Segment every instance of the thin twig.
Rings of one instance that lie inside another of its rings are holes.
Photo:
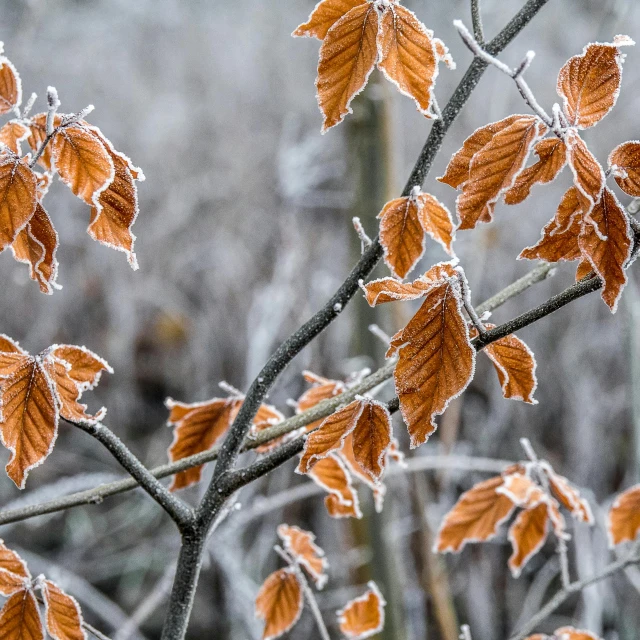
[[[471,14],[473,27],[474,37],[477,42],[481,45],[484,45],[484,32],[482,19],[481,12],[481,0],[471,0]]]
[[[463,624],[460,629],[461,631],[460,636],[460,640],[472,640],[472,636],[471,631],[469,625],[465,624]]]
[[[372,242],[371,238],[367,234],[365,230],[359,217],[353,217],[352,222],[355,230],[361,242],[361,253],[364,253],[365,249],[371,246]]]

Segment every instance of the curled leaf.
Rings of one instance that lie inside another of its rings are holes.
[[[260,589],[256,599],[256,616],[265,621],[265,625],[262,640],[273,640],[281,636],[293,627],[300,617],[304,603],[302,589],[298,578],[294,570],[290,568],[283,568],[269,575]]]
[[[315,535],[310,532],[302,530],[298,527],[282,524],[278,526],[277,533],[283,542],[285,550],[299,563],[307,570],[314,581],[318,589],[322,589],[328,578],[326,574],[328,564],[323,550],[314,543]]]
[[[316,6],[310,16],[308,21],[298,26],[292,34],[295,37],[315,37],[321,40],[324,39],[329,29],[341,18],[352,9],[363,4],[365,0],[321,0]]]
[[[615,148],[611,153],[609,157],[609,165],[613,175],[619,187],[627,194],[634,197],[640,197],[640,142],[633,141],[624,143]]]
[[[368,589],[363,595],[348,602],[337,614],[340,630],[347,639],[362,640],[378,633],[384,628],[385,609],[386,603],[375,582],[371,581],[367,585]]]

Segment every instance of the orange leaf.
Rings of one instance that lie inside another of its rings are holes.
[[[546,539],[549,519],[547,503],[543,501],[533,507],[520,512],[509,530],[508,536],[513,548],[513,552],[508,561],[508,565],[514,578],[518,578],[524,566],[542,547]]]
[[[542,140],[536,144],[535,151],[539,159],[536,163],[522,171],[517,177],[512,187],[504,195],[505,204],[512,205],[523,202],[530,194],[531,188],[536,184],[544,184],[552,182],[564,167],[567,161],[566,145],[558,138]]]
[[[602,298],[614,313],[622,292],[627,282],[627,276],[624,268],[631,254],[633,239],[627,215],[612,192],[606,188],[600,200],[585,219],[579,238],[579,245],[583,256],[588,259],[596,273],[602,278],[604,285],[602,292]]]
[[[256,434],[281,422],[284,420],[284,415],[272,405],[261,404],[253,419],[251,429],[251,434]],[[272,450],[289,439],[296,436],[298,431],[293,432],[272,440],[267,443],[256,448],[257,453],[264,453]]]
[[[62,128],[54,137],[52,143],[52,153],[56,168],[63,182],[70,188],[73,193],[89,205],[97,205],[101,193],[110,185],[114,178],[114,163],[109,153],[98,136],[87,127],[78,123]]]
[[[37,205],[36,192],[36,175],[28,166],[12,153],[7,150],[0,152],[0,251],[13,243],[17,236],[34,214]]]
[[[571,514],[576,519],[589,524],[594,524],[594,518],[589,503],[582,497],[577,489],[570,484],[567,478],[555,473],[549,464],[544,464],[544,469],[548,478],[550,489],[555,497]]]
[[[438,54],[436,50],[432,31],[428,30],[417,18],[414,13],[399,4],[390,3],[381,15],[378,36],[378,49],[380,53],[379,68],[390,81],[397,86],[400,92],[414,100],[420,112],[430,118],[434,116],[431,111],[433,86],[438,73]]]
[[[582,225],[583,215],[582,205],[583,201],[576,187],[571,187],[563,196],[555,216],[544,228],[540,239],[537,244],[522,251],[517,259],[540,259],[548,262],[571,261],[579,259],[581,255],[578,240]]]
[[[452,246],[455,234],[455,228],[451,214],[448,209],[433,196],[426,193],[422,193],[417,196],[418,208],[418,214],[421,226],[428,235],[434,240],[439,243],[450,256],[454,257]]]
[[[496,134],[509,126],[521,116],[517,115],[512,115],[500,121],[487,125],[476,130],[470,137],[466,139],[461,149],[452,156],[444,175],[436,179],[457,189],[469,180],[469,176],[470,166],[473,156],[486,146],[493,138]]]
[[[75,599],[67,594],[56,584],[48,580],[44,580],[42,584],[42,593],[46,609],[46,625],[49,635],[55,640],[86,640],[86,635],[82,626],[83,620],[79,605]]]
[[[608,529],[609,539],[611,546],[619,544],[625,541],[631,541],[635,540],[640,530],[640,484],[632,487],[619,495],[615,500],[609,512],[608,519]]]
[[[295,37],[315,37],[321,40],[324,39],[329,29],[341,18],[352,9],[363,4],[366,0],[321,0],[316,6],[310,16],[308,21],[298,26],[292,34]]]
[[[328,578],[326,574],[328,564],[323,550],[314,543],[315,537],[313,533],[302,530],[295,526],[289,526],[285,524],[280,524],[277,529],[277,533],[283,542],[284,548],[293,558],[307,570],[313,579],[318,589],[322,589]]]
[[[325,504],[330,515],[335,518],[350,517],[361,518],[362,514],[360,510],[358,496],[353,487],[351,478],[343,460],[334,453],[317,461],[307,474],[316,484],[331,494],[325,499]]]
[[[462,312],[461,274],[445,263],[435,267],[424,276],[428,280],[431,272],[447,267],[450,274],[435,282],[426,294],[422,306],[403,330],[394,336],[391,349],[399,348],[399,359],[394,372],[396,390],[400,400],[400,408],[411,437],[411,447],[415,448],[426,441],[436,428],[435,417],[443,413],[451,400],[462,393],[473,377],[476,352],[470,341],[467,324]]]
[[[19,156],[21,155],[21,142],[25,141],[30,135],[29,129],[18,121],[12,120],[4,124],[0,130],[0,143],[6,145],[14,153]],[[0,75],[2,73],[0,69]]]
[[[497,132],[485,146],[473,156],[470,164],[469,179],[463,184],[462,193],[457,200],[457,208],[460,221],[459,229],[472,229],[480,222],[491,222],[496,203],[502,193],[511,188],[516,177],[525,165],[533,146],[546,132],[547,126],[534,116],[523,115],[514,120],[512,124]]]
[[[598,636],[588,631],[582,630],[578,630],[571,626],[567,626],[554,630],[554,638],[557,640],[601,640]]]
[[[546,494],[529,476],[526,470],[517,469],[511,473],[503,472],[503,484],[496,489],[496,493],[507,496],[516,506],[526,509],[535,506],[546,499]]]
[[[499,526],[509,518],[515,507],[514,503],[505,495],[496,493],[496,489],[503,485],[503,479],[500,475],[477,484],[463,494],[456,504],[446,516],[441,526],[437,536],[434,548],[436,552],[459,552],[469,542],[480,542],[488,540],[497,535]]]
[[[15,552],[6,547],[3,541],[0,539],[0,593],[4,596],[8,596],[29,586],[31,579],[31,575],[23,559]]]
[[[418,203],[416,198],[410,196],[394,199],[387,203],[379,215],[380,221],[380,242],[384,250],[384,256],[385,262],[394,275],[402,279],[410,272],[422,256],[424,252],[424,231],[421,225],[418,213]]]
[[[391,416],[385,406],[373,400],[366,399],[362,401],[363,408],[352,434],[352,447],[356,460],[360,467],[373,482],[378,483],[383,475],[386,465],[386,455],[391,443],[392,433]]]
[[[582,259],[578,265],[576,272],[576,281],[579,281],[586,277],[593,272],[592,264],[586,259]]]
[[[566,134],[565,139],[565,143],[567,147],[569,165],[574,176],[574,183],[580,192],[589,202],[591,206],[598,202],[605,186],[605,177],[604,172],[597,160],[591,153],[584,142],[575,130],[569,129]]]
[[[0,56],[0,115],[8,113],[16,106],[20,105],[22,98],[22,88],[20,76],[11,62],[5,56]],[[2,49],[0,47],[0,54]]]
[[[619,187],[626,193],[634,197],[640,197],[640,142],[634,141],[624,143],[615,148],[611,153],[609,157],[609,165],[613,175]]]
[[[296,407],[296,413],[299,414],[315,406],[323,400],[331,398],[342,393],[346,390],[345,384],[340,381],[332,380],[318,376],[308,371],[304,371],[303,375],[306,381],[314,385],[309,389],[298,399]],[[312,431],[322,423],[322,419],[306,425],[305,432]]]
[[[52,345],[51,352],[54,357],[63,361],[69,365],[68,373],[70,378],[78,384],[82,391],[95,388],[99,382],[103,371],[113,374],[113,370],[107,361],[85,347],[81,347],[73,345]]]
[[[370,581],[367,585],[368,589],[363,595],[348,602],[337,614],[340,630],[348,639],[359,640],[370,637],[382,631],[384,624],[385,614],[384,610],[386,603],[382,595],[374,582]]]
[[[321,46],[316,84],[318,103],[324,117],[323,132],[341,122],[347,114],[351,113],[350,102],[364,87],[375,65],[378,53],[376,40],[378,29],[378,12],[372,3],[365,3],[352,9],[335,23],[327,33]]]
[[[563,100],[564,111],[571,125],[583,129],[593,126],[609,113],[617,101],[621,82],[623,56],[618,47],[635,44],[625,36],[618,36],[613,44],[607,43],[590,44],[585,47],[582,54],[571,58],[560,70],[557,82],[557,93]]]
[[[24,488],[28,471],[42,463],[52,450],[57,435],[58,423],[58,415],[54,385],[47,374],[40,358],[20,353],[7,354],[3,353],[2,358],[3,371],[1,386],[2,421],[0,425],[0,436],[5,447],[13,454],[5,469],[18,488]]]
[[[15,593],[7,599],[0,613],[0,630],[3,640],[44,640],[44,631],[40,617],[36,599],[31,589],[25,589]]]
[[[272,640],[279,637],[292,628],[298,620],[301,614],[304,602],[302,588],[294,569],[284,568],[269,575],[263,584],[256,598],[256,616],[265,621],[265,627],[262,638],[264,640]]]
[[[421,276],[411,283],[404,283],[400,282],[394,278],[387,277],[371,281],[363,286],[366,298],[370,306],[374,307],[380,304],[402,300],[414,300],[423,297],[429,289],[433,286],[433,282]]]
[[[51,295],[54,289],[61,287],[56,283],[58,268],[56,254],[58,246],[58,235],[47,213],[40,203],[37,203],[34,214],[23,229],[19,232],[11,247],[16,260],[30,265],[30,278],[39,283],[40,289],[43,293]]]
[[[170,410],[168,425],[174,427],[174,439],[168,450],[169,459],[173,462],[197,453],[209,450],[226,432],[240,407],[242,401],[236,398],[219,399],[215,398],[209,401],[189,404],[176,402],[169,398],[165,403]],[[175,474],[170,489],[173,491],[193,485],[200,481],[203,464]]]

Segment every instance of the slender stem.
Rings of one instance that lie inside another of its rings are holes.
[[[474,35],[475,39],[479,44],[484,45],[484,32],[481,13],[481,0],[471,0],[471,13],[473,28]]]
[[[101,423],[93,424],[67,421],[92,436],[102,444],[138,483],[168,514],[181,530],[194,524],[194,511],[179,498],[173,494],[156,478],[150,472],[114,433]]]
[[[326,627],[320,610],[313,592],[310,587],[308,581],[299,567],[295,564],[297,574],[302,586],[306,601],[313,616],[317,626],[321,640],[331,640],[330,636]]]

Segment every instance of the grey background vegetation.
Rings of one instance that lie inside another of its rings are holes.
[[[314,6],[312,0],[209,2],[202,0],[1,0],[0,34],[7,54],[21,72],[26,95],[36,90],[42,110],[47,84],[57,86],[65,112],[96,104],[91,120],[144,170],[147,180],[140,185],[141,212],[135,227],[140,271],[132,273],[123,255],[93,243],[85,233],[90,211],[56,182],[47,206],[61,237],[59,291],[46,298],[9,254],[0,257],[1,329],[34,353],[55,342],[82,343],[107,358],[115,370],[91,396],[92,407],[108,406],[108,423],[150,467],[165,461],[172,434],[165,426],[164,397],[197,402],[220,394],[218,380],[244,389],[276,344],[321,305],[357,259],[359,245],[349,221],[357,214],[373,236],[379,206],[399,192],[431,126],[406,99],[375,77],[348,122],[322,137],[313,90],[318,43],[288,36]],[[364,521],[330,521],[319,495],[277,509],[260,497],[285,494],[304,482],[289,464],[240,495],[239,505],[212,538],[190,629],[190,638],[259,638],[260,626],[253,618],[253,599],[261,581],[276,567],[275,526],[282,521],[314,529],[331,565],[330,582],[318,599],[328,624],[335,625],[334,612],[374,577],[390,603],[385,639],[455,638],[456,623],[469,622],[475,640],[504,637],[558,582],[558,566],[549,544],[517,581],[506,574],[506,539],[439,560],[429,553],[434,529],[460,492],[485,475],[463,471],[394,475],[383,514],[375,515],[363,490]],[[534,408],[501,399],[496,375],[483,360],[471,388],[446,412],[437,436],[411,456],[450,452],[508,459],[521,457],[517,439],[524,435],[598,505],[598,527],[573,532],[580,553],[570,553],[574,575],[585,576],[606,563],[608,555],[601,521],[613,494],[639,479],[640,415],[637,411],[640,298],[632,282],[615,317],[592,295],[521,333],[538,356],[540,383]],[[140,492],[2,529],[7,544],[23,549],[33,569],[58,578],[81,601],[88,620],[119,639],[158,637],[178,539],[172,524],[146,496]],[[640,39],[640,6],[632,0],[552,0],[503,56],[513,65],[531,48],[539,54],[526,75],[540,102],[549,108],[555,100],[555,73],[590,40],[608,41],[621,32]],[[456,247],[478,303],[532,267],[514,260],[522,248],[535,242],[570,179],[567,171],[554,186],[536,189],[533,197],[515,209],[499,205],[495,224],[460,234]],[[375,313],[359,300],[288,369],[270,400],[287,413],[286,400],[303,392],[302,369],[335,377],[382,364],[382,345],[366,331],[374,320],[391,334],[409,318],[410,304]],[[84,434],[63,426],[53,455],[30,475],[24,495],[5,477],[0,478],[0,499],[5,506],[92,486],[122,474],[116,463]],[[638,638],[640,573],[629,571],[570,600],[548,623],[548,631],[571,621],[613,640]],[[509,79],[490,68],[453,129],[426,187],[454,209],[454,191],[435,182],[449,156],[477,126],[526,109]],[[629,48],[622,93],[615,111],[585,138],[602,163],[615,144],[638,137],[640,51]],[[441,70],[436,96],[443,105],[471,58],[451,25],[454,17],[470,22],[467,0],[405,3],[450,46],[459,70]],[[499,309],[495,319],[507,320],[570,284],[574,270],[564,265],[556,276]],[[500,29],[522,1],[483,0],[487,35]],[[312,618],[305,613],[290,638],[313,638]],[[415,274],[446,256],[432,242]],[[396,417],[396,431],[407,449],[402,422]]]

